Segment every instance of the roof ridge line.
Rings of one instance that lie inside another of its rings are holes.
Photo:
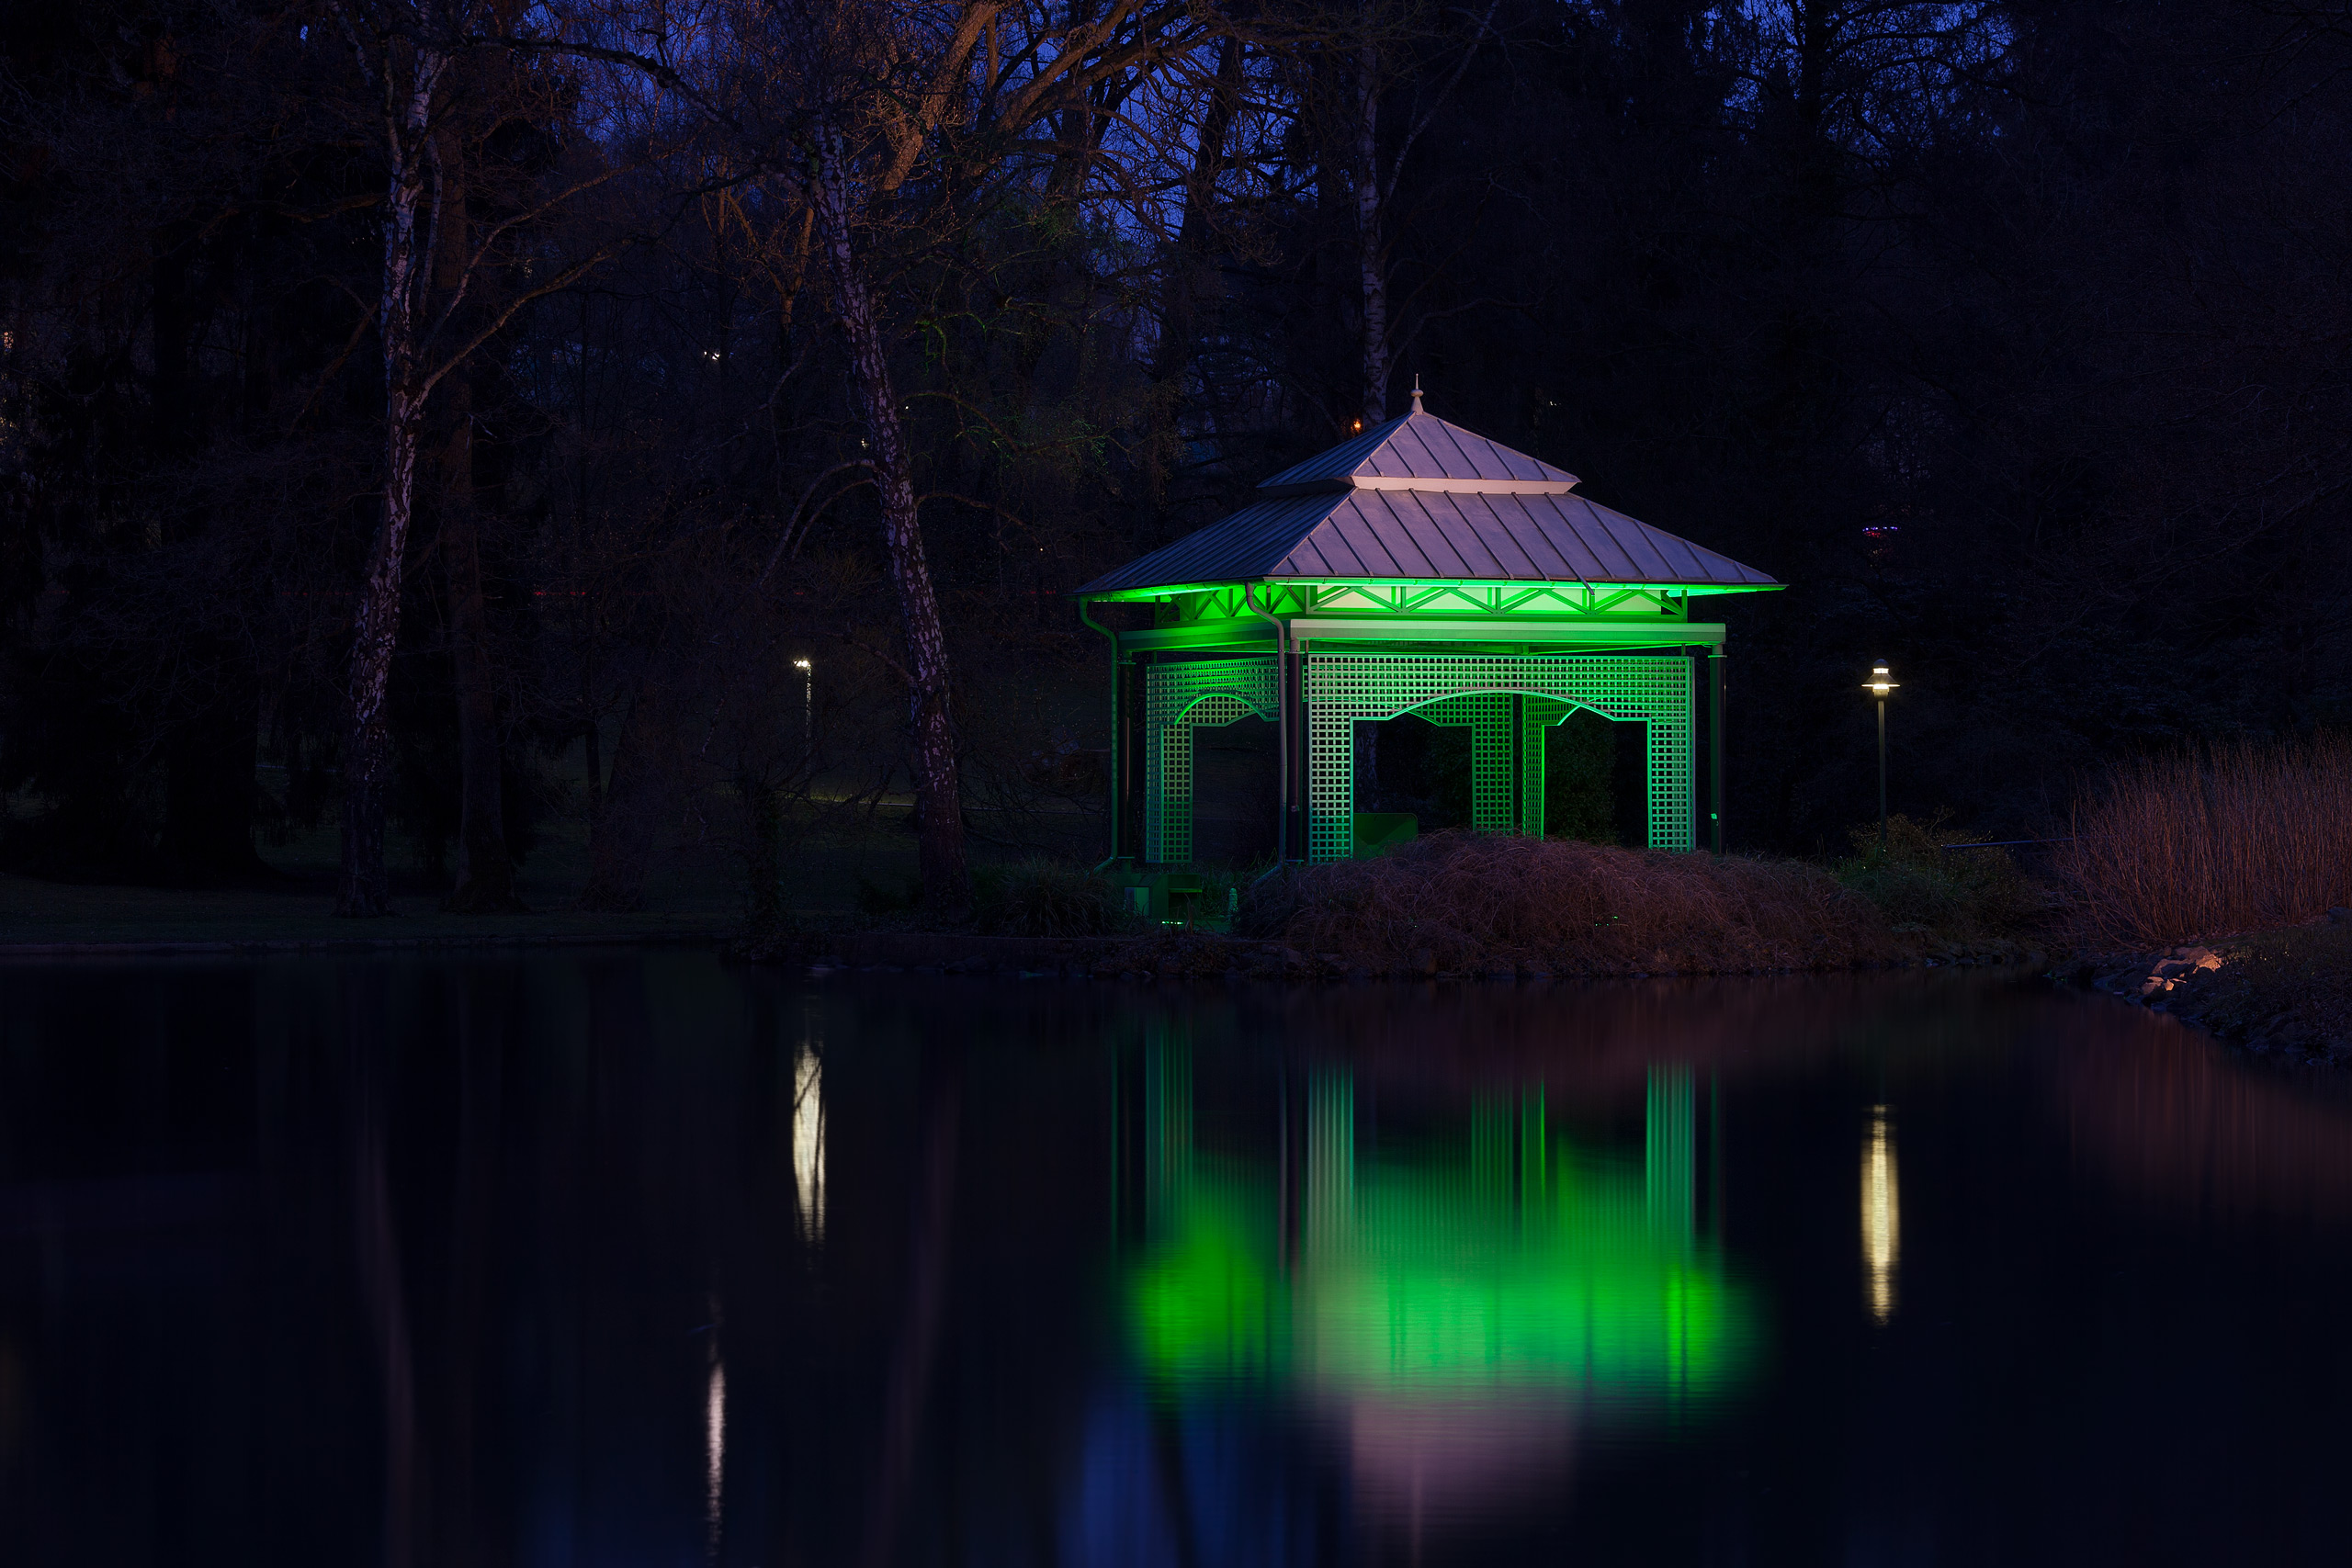
[[[1553,495],[1569,494],[1580,480],[1572,475],[1564,479],[1504,479],[1351,475],[1336,476],[1280,485],[1261,484],[1254,489],[1261,498],[1279,499],[1315,494],[1340,494],[1354,491],[1419,491],[1430,493]]]

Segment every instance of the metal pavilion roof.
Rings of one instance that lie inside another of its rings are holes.
[[[1080,597],[1240,581],[1493,581],[1690,587],[1700,591],[1777,587],[1775,580],[1731,558],[1571,493],[1577,477],[1420,411],[1417,391],[1415,411],[1271,477],[1258,487],[1264,499],[1083,586]]]

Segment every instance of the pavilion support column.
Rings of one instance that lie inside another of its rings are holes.
[[[1713,853],[1720,854],[1724,852],[1724,652],[1719,644],[1707,657],[1709,735],[1708,745],[1708,777],[1709,843]]]
[[[1521,750],[1518,717],[1520,698],[1504,694],[1473,694],[1455,699],[1450,706],[1458,722],[1466,722],[1472,729],[1472,794],[1474,830],[1490,833],[1516,833],[1521,828],[1518,761]]]
[[[1279,852],[1283,861],[1304,861],[1309,858],[1308,837],[1309,764],[1312,758],[1305,690],[1306,653],[1303,645],[1295,645],[1280,654],[1279,690],[1289,749],[1285,771],[1285,795],[1281,806]]]
[[[1566,704],[1542,698],[1521,699],[1522,715],[1519,728],[1521,739],[1521,809],[1520,832],[1541,840],[1548,834],[1546,796],[1548,775],[1545,751],[1546,737],[1551,728],[1560,722],[1567,711]]]
[[[1126,780],[1125,755],[1130,705],[1127,689],[1125,657],[1117,649],[1114,639],[1112,649],[1112,685],[1111,727],[1106,760],[1106,808],[1109,827],[1107,858],[1114,861],[1123,854],[1126,815],[1125,784]]]
[[[1690,646],[1683,651],[1688,676],[1686,731],[1688,750],[1688,817],[1691,830],[1690,846],[1693,852],[1708,845],[1711,807],[1705,785],[1707,724],[1703,694],[1706,691],[1704,649]]]
[[[1116,697],[1117,716],[1114,765],[1116,797],[1114,856],[1139,859],[1143,852],[1147,806],[1147,764],[1144,731],[1147,705],[1147,667],[1140,659],[1129,658],[1121,661]]]
[[[1526,720],[1528,701],[1522,694],[1513,694],[1508,697],[1508,734],[1510,765],[1511,832],[1525,836],[1530,830],[1529,771]]]
[[[1189,863],[1193,858],[1195,725],[1189,715],[1168,724],[1147,721],[1145,750],[1148,799],[1143,845],[1144,860],[1149,863],[1166,865]]]
[[[1168,847],[1168,830],[1171,807],[1169,785],[1171,768],[1170,742],[1179,727],[1165,727],[1148,718],[1144,726],[1143,767],[1146,798],[1141,860],[1146,864],[1162,864],[1171,859]],[[1190,738],[1189,727],[1181,727],[1186,742]]]
[[[1697,718],[1691,676],[1685,676],[1678,692],[1647,719],[1646,729],[1645,781],[1646,842],[1650,848],[1685,852],[1697,847],[1697,760],[1691,753]]]

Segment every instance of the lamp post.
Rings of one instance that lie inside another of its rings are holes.
[[[1878,774],[1883,856],[1887,852],[1889,844],[1886,775],[1886,700],[1888,694],[1900,684],[1890,680],[1889,666],[1882,660],[1874,664],[1871,680],[1865,682],[1863,689],[1873,693],[1876,698],[1878,738]]]

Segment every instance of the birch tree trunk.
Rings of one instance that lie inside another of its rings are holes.
[[[417,294],[429,233],[420,233],[430,180],[428,135],[435,92],[447,61],[428,50],[416,46],[403,73],[392,50],[382,55],[382,86],[390,170],[383,223],[383,275],[379,322],[387,382],[383,516],[368,557],[357,608],[347,703],[341,873],[335,912],[345,917],[377,917],[390,912],[385,859],[385,794],[391,759],[386,705],[401,605],[403,559],[414,506],[415,475],[426,393],[418,372]]]
[[[880,501],[891,577],[899,603],[909,685],[913,770],[920,825],[919,852],[924,902],[942,912],[961,910],[968,904],[968,876],[962,819],[956,738],[950,705],[950,671],[943,626],[919,528],[909,453],[872,295],[854,249],[838,156],[839,137],[822,139],[825,158],[809,180],[808,195],[833,290],[836,312],[850,348],[852,386],[870,443],[868,455]]]
[[[387,413],[385,513],[363,581],[348,692],[342,847],[342,876],[335,912],[351,918],[390,914],[385,855],[385,791],[390,773],[390,749],[386,710],[390,672],[400,607],[402,559],[412,514],[421,400],[396,394]]]

